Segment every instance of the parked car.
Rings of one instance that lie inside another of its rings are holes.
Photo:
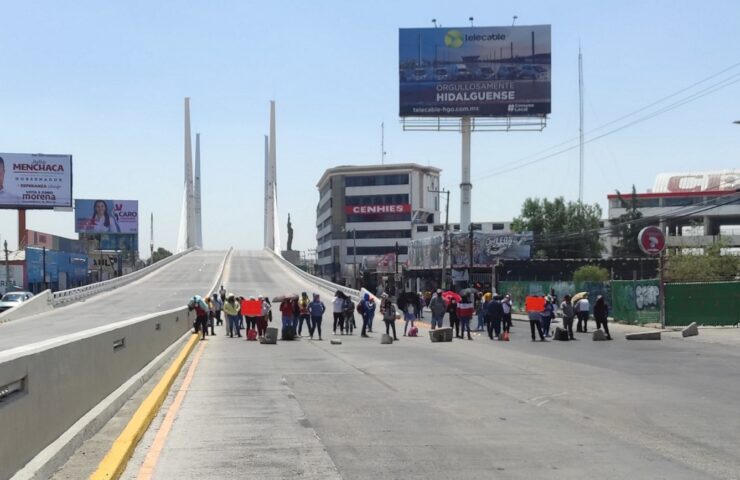
[[[26,291],[19,291],[15,292],[9,292],[3,295],[0,299],[0,312],[5,311],[22,303],[33,297],[33,293]]]
[[[492,79],[494,76],[494,72],[492,68],[490,67],[482,67],[480,70],[480,74],[483,79]]]
[[[500,66],[496,74],[496,78],[499,80],[513,80],[517,79],[518,71],[519,70],[514,67],[506,65],[502,65],[504,66]]]
[[[530,65],[522,65],[519,72],[517,76],[518,79],[524,79],[535,80],[539,77],[540,73],[534,66]]]

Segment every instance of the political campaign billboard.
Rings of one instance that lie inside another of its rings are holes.
[[[132,200],[75,199],[75,232],[82,233],[133,234],[138,233],[138,201]]]
[[[551,109],[551,25],[527,26],[399,29],[399,49],[400,117],[460,117],[465,116],[484,117],[535,116],[550,114]]]
[[[0,153],[0,209],[51,209],[57,207],[72,208],[72,156],[70,155]]]

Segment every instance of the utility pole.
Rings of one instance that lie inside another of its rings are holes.
[[[445,222],[443,236],[442,269],[441,276],[440,288],[445,289],[446,279],[446,270],[447,262],[448,244],[449,240],[448,235],[448,231],[449,223],[448,225],[449,207],[449,191],[445,189],[439,190],[435,190],[428,188],[429,193],[434,193],[446,195]]]
[[[473,223],[469,223],[469,257],[468,280],[468,287],[472,287],[473,257],[474,225]]]
[[[357,275],[356,273],[357,269],[356,242],[356,230],[354,229],[352,230],[353,238],[353,289],[357,289]]]
[[[398,275],[398,262],[399,250],[399,246],[398,242],[395,242],[395,282],[394,280],[395,288],[394,286],[395,291],[394,293],[397,297],[398,293],[398,286],[399,282]]]
[[[5,280],[5,292],[3,293],[7,293],[10,280],[9,256],[9,252],[8,247],[7,240],[4,241],[5,264],[6,275]]]
[[[43,267],[42,276],[43,290],[46,290],[47,285],[46,282],[46,248],[44,245],[42,248],[42,263]]]
[[[152,264],[154,259],[153,258],[154,245],[153,232],[153,212],[151,212],[150,215],[150,264]]]

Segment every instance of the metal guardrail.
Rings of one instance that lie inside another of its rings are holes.
[[[71,289],[59,291],[53,293],[53,306],[57,307],[84,299],[94,295],[121,287],[133,282],[150,273],[195,250],[192,248],[181,252],[177,253],[141,269],[119,277]]]
[[[362,292],[361,291],[349,288],[312,275],[302,270],[283,258],[283,257],[276,252],[268,248],[264,249],[273,255],[274,255],[277,260],[290,269],[305,280],[317,286],[317,287],[326,289],[333,292],[334,291],[339,290],[352,298],[355,302],[359,301]]]

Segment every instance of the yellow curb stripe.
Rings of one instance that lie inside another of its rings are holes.
[[[199,340],[199,335],[192,335],[176,359],[153,390],[142,403],[122,432],[114,442],[111,448],[100,463],[96,471],[90,476],[90,480],[118,479],[123,472],[139,441],[156,415],[174,381],[177,377],[185,362]]]
[[[139,471],[138,480],[149,480],[152,476],[168,436],[180,407],[189,388],[206,344],[202,342],[188,370],[180,388],[170,406]]]

